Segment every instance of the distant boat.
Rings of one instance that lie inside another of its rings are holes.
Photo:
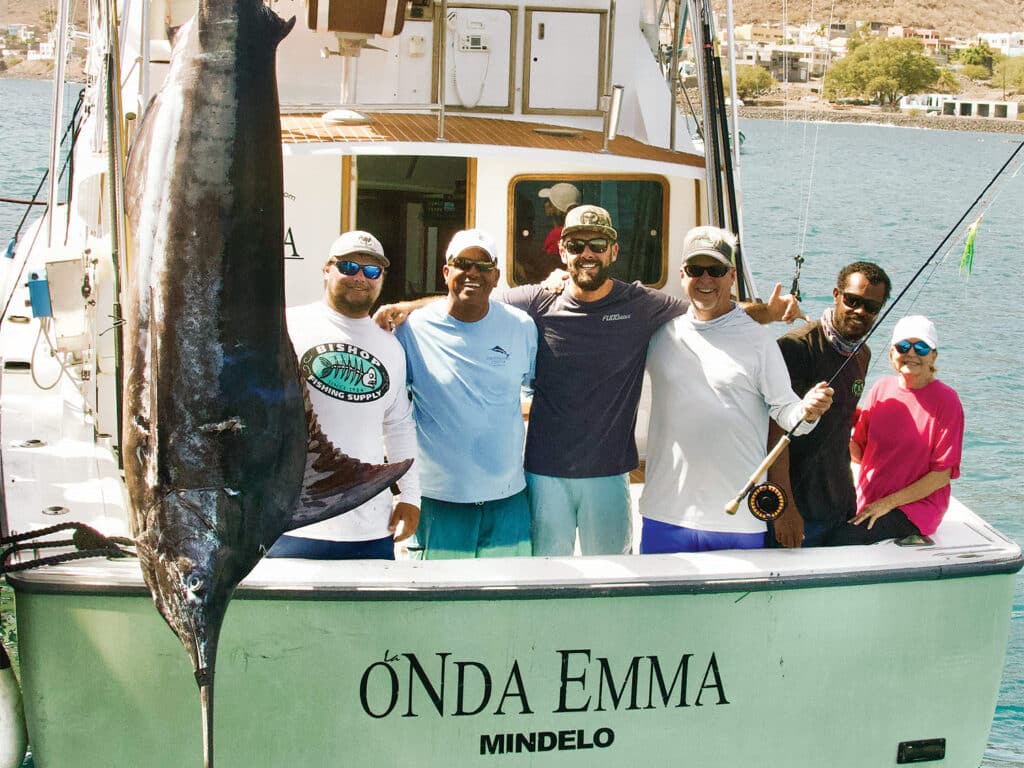
[[[691,135],[691,141],[696,152],[700,154],[704,154],[704,141],[702,135],[696,132]],[[746,140],[745,135],[741,129],[738,133],[740,150],[742,153]],[[732,138],[730,133],[730,144]]]

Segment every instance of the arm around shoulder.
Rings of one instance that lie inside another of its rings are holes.
[[[379,307],[373,316],[373,320],[384,330],[392,330],[406,321],[411,312],[429,305],[445,297],[437,294],[437,296],[428,296],[417,299],[398,302]]]

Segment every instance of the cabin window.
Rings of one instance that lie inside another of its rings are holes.
[[[466,192],[469,169],[466,158],[427,156],[382,156],[360,156],[357,160],[358,188],[356,218],[357,228],[373,232],[380,240],[391,262],[390,273],[382,289],[381,304],[447,292],[442,272],[444,250],[454,233],[466,227]]]
[[[612,276],[630,282],[638,280],[648,285],[661,287],[665,281],[667,234],[667,181],[659,176],[622,178],[571,176],[530,176],[513,177],[510,186],[510,209],[513,230],[510,234],[511,280],[515,285],[539,282],[561,263],[557,248],[558,232],[564,219],[555,206],[547,203],[554,196],[558,203],[573,199],[572,188],[577,190],[580,204],[596,204],[609,211],[618,234],[619,256],[612,268]]]

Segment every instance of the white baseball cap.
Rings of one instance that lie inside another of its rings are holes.
[[[912,315],[901,318],[894,327],[890,346],[900,341],[914,338],[925,342],[934,349],[938,349],[937,332],[933,323],[924,316],[920,315]]]
[[[384,253],[383,247],[376,237],[365,231],[354,230],[344,233],[333,242],[329,250],[329,257],[342,257],[354,254],[365,254],[373,257],[385,267],[390,267],[390,262]]]
[[[452,238],[446,251],[446,262],[449,263],[467,249],[476,248],[483,250],[494,264],[498,263],[496,242],[484,231],[477,229],[468,229],[457,232]]]
[[[538,197],[548,199],[552,205],[563,213],[567,212],[571,207],[579,204],[580,200],[580,192],[574,185],[567,183],[557,183],[548,188],[541,189],[538,193]]]

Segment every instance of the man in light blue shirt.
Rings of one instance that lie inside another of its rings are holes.
[[[523,466],[524,427],[520,403],[521,388],[532,383],[538,331],[527,313],[489,299],[499,277],[497,250],[493,239],[478,229],[457,232],[448,246],[443,274],[449,291],[446,301],[437,301],[414,313],[395,332],[404,349],[417,429],[422,497],[419,539],[427,559],[492,556],[529,556],[531,552],[530,517]]]

